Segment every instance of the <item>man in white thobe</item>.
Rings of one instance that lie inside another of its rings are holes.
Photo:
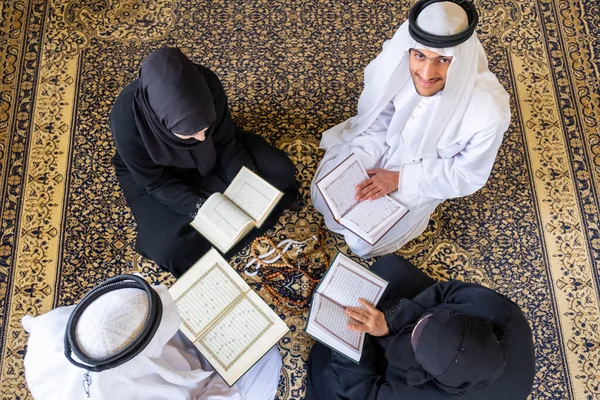
[[[315,208],[323,214],[326,226],[331,230],[344,235],[347,244],[354,253],[365,258],[392,253],[426,230],[430,215],[440,203],[447,199],[470,195],[482,187],[488,179],[498,150],[510,121],[509,95],[489,70],[485,52],[474,31],[478,18],[473,3],[466,1],[419,0],[413,7],[408,21],[403,23],[392,39],[384,43],[382,52],[365,69],[365,86],[358,103],[358,114],[324,133],[319,147],[327,151],[318,167],[311,189],[311,196]],[[315,185],[323,177],[353,152],[371,177],[356,187],[356,199],[366,202],[388,194],[411,211],[375,244],[371,245],[336,222]]]
[[[165,400],[260,400],[273,399],[277,390],[282,362],[278,349],[274,347],[231,387],[220,377],[192,343],[179,331],[180,317],[175,303],[166,288],[161,285],[154,287],[162,304],[162,315],[156,318],[160,323],[150,341],[137,355],[122,364],[97,372],[89,372],[72,364],[65,355],[65,331],[75,306],[60,307],[38,317],[24,316],[22,323],[29,335],[27,351],[24,361],[26,382],[35,400],[65,400],[90,398],[96,400]],[[123,288],[99,295],[81,314],[75,327],[75,339],[84,354],[95,359],[110,357],[129,346],[147,323],[145,319],[149,312],[149,301],[144,291],[132,288]]]

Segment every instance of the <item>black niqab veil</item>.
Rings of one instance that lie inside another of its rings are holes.
[[[413,354],[416,360],[423,368],[411,368],[408,372],[408,384],[413,385],[420,385],[431,380],[440,388],[449,393],[461,393],[469,389],[486,386],[497,380],[502,373],[506,363],[503,347],[507,337],[506,333],[495,332],[491,324],[476,318],[447,311],[435,311],[426,322]]]
[[[213,97],[205,80],[194,63],[187,58],[178,48],[161,48],[148,56],[142,63],[139,80],[139,85],[134,95],[133,108],[136,124],[149,155],[156,164],[184,168],[196,168],[204,177],[212,170],[216,161],[216,154],[211,133],[214,129],[216,113]],[[210,127],[203,142],[192,138],[188,139],[177,138],[173,133],[186,136],[191,135]]]

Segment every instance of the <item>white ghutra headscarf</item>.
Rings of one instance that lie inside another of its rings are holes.
[[[327,149],[349,142],[369,128],[392,99],[403,92],[414,92],[412,80],[409,69],[409,49],[425,49],[447,56],[453,57],[439,105],[426,135],[431,140],[423,141],[418,151],[417,158],[437,158],[436,148],[439,141],[451,143],[470,136],[500,119],[510,120],[509,96],[495,76],[489,71],[487,58],[481,44],[475,33],[466,41],[454,47],[442,48],[432,48],[419,43],[409,35],[409,22],[405,21],[400,27],[391,40],[386,41],[383,46],[383,51],[365,68],[364,89],[358,101],[358,114],[342,123],[324,132],[320,148]],[[458,5],[449,1],[430,4],[418,15],[417,24],[423,30],[434,35],[453,35],[464,31],[468,24],[466,12]]]

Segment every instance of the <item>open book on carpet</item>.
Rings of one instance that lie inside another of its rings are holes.
[[[175,300],[182,321],[180,329],[184,333],[229,385],[232,385],[283,337],[288,331],[288,327],[275,313],[248,285],[215,249],[211,249],[170,287],[169,292]]]

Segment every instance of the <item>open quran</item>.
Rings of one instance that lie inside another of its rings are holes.
[[[375,200],[366,200],[360,201],[356,200],[356,186],[370,177],[353,153],[320,180],[316,184],[326,203],[337,222],[357,235],[370,244],[373,245],[407,214],[408,209],[389,196],[385,195]]]
[[[363,307],[358,301],[361,297],[374,304],[379,301],[388,283],[377,275],[353,261],[339,252],[324,277],[314,293],[306,328],[306,332],[317,340],[336,351],[345,355],[358,363],[362,353],[365,333],[351,330],[348,326],[350,319],[345,313],[346,307]]]
[[[181,319],[181,330],[230,386],[232,385],[247,371],[288,332],[288,327],[248,285],[215,249],[211,249],[170,287],[169,292],[175,300]]]
[[[264,222],[283,195],[281,192],[244,166],[224,193],[214,193],[206,201],[199,210],[191,225],[224,254],[241,240],[245,235],[255,227],[260,227]]]

